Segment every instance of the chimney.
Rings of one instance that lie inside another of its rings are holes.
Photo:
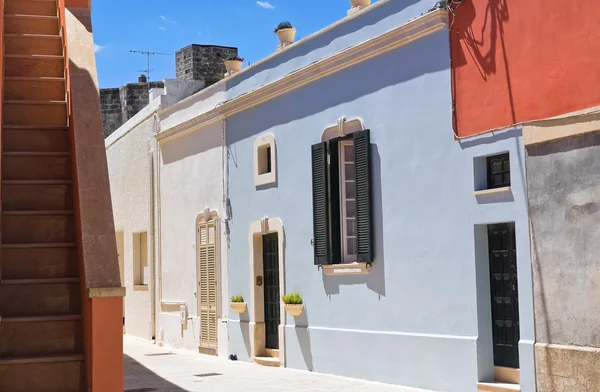
[[[138,82],[141,83],[147,83],[147,79],[146,75],[142,74],[138,79]]]
[[[231,56],[238,56],[238,49],[234,47],[229,47],[210,45],[201,45],[193,44],[181,49],[176,52],[176,78],[179,80],[191,80],[204,81],[207,87],[223,79],[226,69],[224,64],[224,60]]]

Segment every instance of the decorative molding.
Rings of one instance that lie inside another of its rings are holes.
[[[177,136],[200,129],[204,124],[220,118],[230,116],[243,111],[280,96],[310,83],[390,51],[441,30],[447,26],[448,14],[445,9],[439,9],[428,13],[380,35],[315,62],[305,67],[290,73],[282,78],[228,101],[224,101],[221,105],[192,119],[160,133],[155,136],[158,141],[162,142]]]
[[[365,263],[351,263],[347,264],[322,265],[323,273],[326,275],[332,276],[345,275],[352,275],[369,274],[369,264]]]
[[[600,108],[596,107],[589,109],[567,114],[563,116],[529,123],[523,127],[523,141],[525,146],[548,142],[566,138],[600,131]]]

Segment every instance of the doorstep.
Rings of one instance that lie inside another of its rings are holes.
[[[269,357],[254,357],[254,362],[259,365],[263,366],[272,367],[279,367],[281,366],[279,358]]]
[[[483,382],[478,384],[478,392],[521,392],[520,384],[516,384],[500,382]]]

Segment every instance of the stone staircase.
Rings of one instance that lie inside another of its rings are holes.
[[[5,0],[4,33],[4,92],[2,112],[2,204],[0,272],[0,390],[6,392],[70,392],[86,390],[80,283],[73,195],[71,150],[68,123],[63,42],[60,32],[57,0]]]

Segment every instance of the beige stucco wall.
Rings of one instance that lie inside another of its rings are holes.
[[[155,119],[151,116],[144,119],[144,113],[140,113],[140,117],[135,117],[107,140],[107,157],[116,232],[123,232],[124,243],[123,250],[124,280],[123,285],[126,289],[127,294],[125,300],[126,333],[144,339],[151,339],[151,291],[134,290],[134,267],[133,234],[137,232],[148,231],[149,191],[150,182],[149,153],[154,132]]]

